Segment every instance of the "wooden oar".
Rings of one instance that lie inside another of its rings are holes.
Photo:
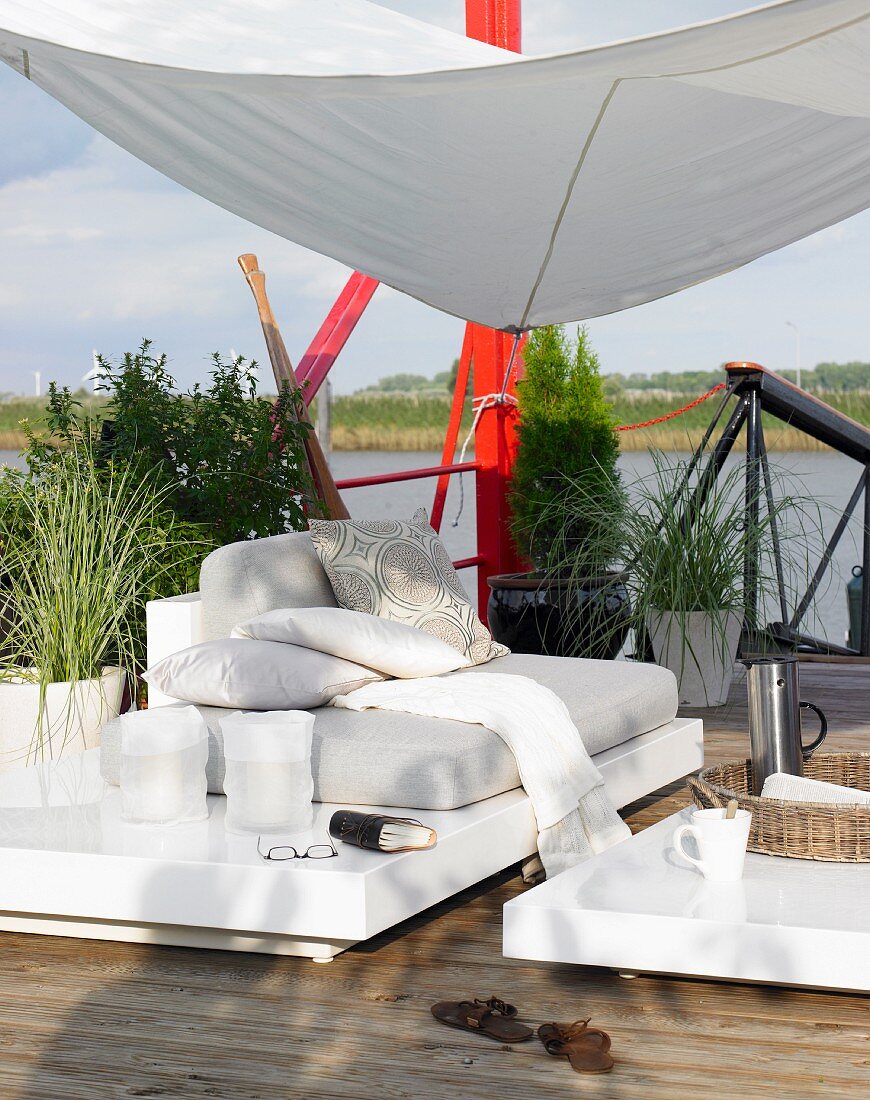
[[[244,254],[238,257],[239,264],[254,295],[269,357],[279,392],[286,383],[294,391],[298,386],[297,379],[265,290],[265,275],[259,268],[257,257],[253,254]],[[305,453],[315,492],[322,503],[325,517],[332,519],[349,519],[350,515],[338,491],[314,428],[305,432]],[[311,425],[304,406],[296,405],[296,415],[299,422]]]

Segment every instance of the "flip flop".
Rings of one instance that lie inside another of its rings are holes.
[[[533,1034],[531,1029],[515,1021],[517,1013],[516,1008],[495,997],[484,1000],[477,998],[471,1000],[439,1002],[431,1007],[431,1012],[437,1020],[445,1025],[485,1035],[499,1042],[506,1043],[520,1042],[530,1039]]]
[[[600,1029],[588,1027],[589,1019],[577,1021],[569,1025],[561,1025],[557,1023],[544,1024],[538,1030],[538,1034],[548,1053],[554,1056],[568,1058],[573,1069],[578,1073],[597,1074],[611,1072],[614,1062],[608,1053],[611,1047],[611,1040],[608,1034]]]

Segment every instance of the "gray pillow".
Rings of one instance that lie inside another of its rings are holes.
[[[452,646],[478,665],[510,652],[494,641],[470,603],[444,544],[429,524],[426,511],[420,508],[409,523],[387,520],[363,522],[346,520],[334,521],[311,520],[310,525],[311,538],[331,584],[339,606],[399,622],[427,632]]]
[[[349,693],[367,683],[385,679],[380,673],[338,657],[282,642],[230,638],[206,642],[172,654],[148,670],[143,676],[147,683],[173,698],[201,705],[252,710],[308,709],[325,705],[336,695]]]

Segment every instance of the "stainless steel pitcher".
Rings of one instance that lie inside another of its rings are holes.
[[[782,656],[773,658],[753,658],[742,661],[748,669],[747,684],[748,693],[750,748],[753,794],[760,795],[765,779],[773,773],[782,772],[797,775],[803,775],[803,764],[822,743],[827,733],[827,720],[821,709],[814,704],[799,699],[799,663],[795,656]],[[803,708],[814,711],[820,720],[820,733],[808,746],[802,743],[800,713]]]

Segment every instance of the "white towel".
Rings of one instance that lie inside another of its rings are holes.
[[[763,785],[762,797],[788,801],[848,805],[870,805],[870,792],[785,773],[775,773],[767,777]]]
[[[499,673],[482,673],[471,676],[430,677],[368,684],[348,695],[336,697],[331,705],[353,710],[384,709],[484,725],[499,735],[515,755],[520,778],[532,804],[539,829],[539,855],[549,877],[631,836],[630,831],[618,816],[604,789],[602,776],[592,762],[564,703],[553,692],[526,677]]]

